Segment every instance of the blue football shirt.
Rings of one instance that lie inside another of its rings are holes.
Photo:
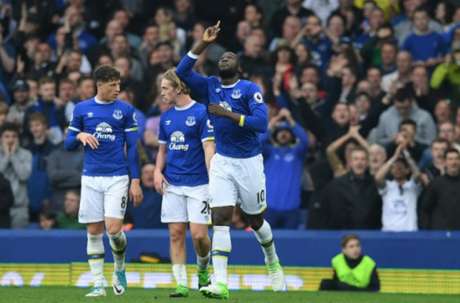
[[[214,140],[214,130],[208,118],[206,107],[202,104],[193,101],[190,105],[182,108],[174,107],[162,114],[160,119],[159,134],[159,143],[166,145],[167,154],[166,161],[166,165],[164,173],[165,177],[170,184],[178,186],[194,186],[208,184],[208,175],[205,160],[205,156],[202,143],[208,140]]]

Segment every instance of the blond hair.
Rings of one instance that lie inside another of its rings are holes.
[[[170,83],[174,88],[179,90],[179,94],[183,94],[187,95],[190,94],[190,90],[188,86],[180,79],[176,73],[175,68],[170,68],[162,75],[162,79],[168,80]]]

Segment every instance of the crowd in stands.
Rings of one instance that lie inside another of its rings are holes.
[[[460,8],[454,1],[402,0],[169,0],[108,0],[104,1],[74,0],[7,0],[0,3],[0,228],[83,228],[77,223],[83,150],[66,151],[62,143],[76,103],[95,96],[95,84],[90,74],[99,64],[112,64],[119,69],[122,79],[120,99],[136,107],[141,141],[138,149],[141,161],[144,202],[140,208],[128,208],[126,228],[164,228],[160,222],[161,196],[155,192],[153,184],[154,161],[158,146],[158,117],[170,107],[159,97],[159,80],[163,72],[177,64],[179,60],[201,37],[206,27],[220,19],[222,30],[217,43],[210,46],[198,59],[195,70],[207,75],[217,75],[217,60],[226,50],[236,52],[240,59],[242,76],[259,84],[270,113],[269,131],[261,136],[267,181],[268,219],[274,228],[309,229],[381,229],[385,231],[414,231],[422,229],[456,230],[460,228],[460,111]],[[236,212],[234,226],[244,226]]]

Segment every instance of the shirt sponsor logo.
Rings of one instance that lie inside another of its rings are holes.
[[[189,144],[185,144],[185,134],[180,131],[176,131],[171,134],[170,139],[169,149],[171,150],[182,151],[187,151],[189,148]]]
[[[104,122],[101,122],[103,123],[99,123],[96,127],[96,130],[94,134],[93,134],[98,140],[105,141],[109,141],[114,142],[116,138],[115,134],[113,134],[113,132],[112,128],[108,123]]]
[[[188,116],[185,122],[186,125],[190,127],[194,126],[196,124],[196,120],[195,116]]]
[[[115,109],[113,113],[113,117],[118,120],[121,120],[123,118],[123,114],[121,110],[117,109]]]

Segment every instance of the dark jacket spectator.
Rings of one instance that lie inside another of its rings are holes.
[[[10,209],[14,204],[14,198],[10,183],[4,176],[1,172],[0,174],[0,228],[10,228],[11,224]]]
[[[64,149],[62,144],[58,148],[51,152],[47,159],[47,171],[52,190],[51,207],[54,211],[61,211],[63,208],[63,202],[66,191],[71,190],[79,190],[81,183],[81,175],[83,164],[83,151],[80,149],[69,151]]]
[[[360,148],[356,148],[351,154],[351,171],[343,176],[337,178],[330,182],[328,186],[324,189],[324,195],[322,203],[324,217],[328,222],[327,227],[331,229],[381,229],[381,223],[382,202],[373,178],[367,171],[368,165],[368,159],[367,150]]]
[[[460,216],[460,205],[458,202],[460,195],[460,154],[458,150],[451,148],[446,153],[445,160],[446,170],[446,174],[435,178],[428,189],[421,204],[421,224],[422,228],[436,230],[460,230],[460,222],[458,219]]]

